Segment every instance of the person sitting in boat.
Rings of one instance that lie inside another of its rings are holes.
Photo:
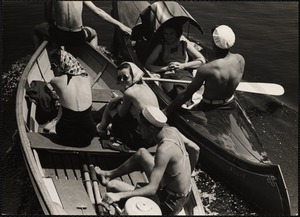
[[[124,62],[119,65],[117,69],[118,73],[117,79],[122,86],[123,90],[123,96],[114,98],[109,102],[104,111],[101,122],[97,126],[97,130],[101,138],[102,137],[107,135],[107,128],[110,123],[112,123],[112,132],[118,137],[128,146],[133,149],[138,149],[141,144],[140,137],[137,129],[138,121],[137,121],[139,112],[148,105],[159,107],[158,101],[156,96],[146,83],[142,79],[143,71],[139,68],[132,62]]]
[[[206,111],[214,109],[229,109],[237,107],[234,97],[234,93],[242,78],[244,72],[245,60],[240,54],[233,54],[228,50],[235,44],[235,35],[232,29],[224,24],[213,28],[212,31],[212,40],[214,56],[212,61],[198,68],[196,75],[191,84],[188,85],[187,89],[177,96],[175,100],[170,103],[165,110],[167,114],[171,113],[175,109],[191,98],[194,93],[204,84],[204,89],[203,98],[200,103],[191,109]]]
[[[96,15],[102,19],[106,21],[119,27],[123,31],[131,35],[131,29],[112,17],[103,10],[96,6],[90,1],[65,1],[47,0],[44,7],[45,9],[45,16],[48,23],[38,24],[34,29],[34,46],[36,47],[40,44],[40,40],[44,38],[48,38],[48,36],[60,45],[71,45],[86,41],[90,42],[93,47],[98,48],[98,43],[97,32],[92,28],[87,26],[83,26],[82,15],[83,10],[83,6],[85,6]],[[45,35],[45,29],[48,28],[49,35]],[[54,13],[51,12],[54,7]]]
[[[158,107],[148,106],[144,108],[140,114],[139,122],[143,138],[151,146],[158,144],[154,158],[145,148],[140,148],[136,153],[118,168],[111,170],[101,170],[97,165],[95,168],[96,173],[99,177],[102,184],[106,186],[108,192],[103,198],[103,202],[110,204],[117,202],[123,199],[135,196],[151,196],[156,194],[158,196],[161,210],[163,215],[175,215],[179,213],[185,204],[190,193],[191,189],[191,174],[199,158],[200,149],[195,143],[188,139],[175,128],[166,124],[167,118]],[[149,183],[139,183],[136,187],[116,179],[116,178],[129,173],[140,170],[144,171],[149,179]]]
[[[193,79],[192,69],[195,69],[200,66],[206,62],[204,56],[190,43],[185,40],[181,40],[182,32],[182,26],[178,25],[178,23],[170,22],[166,23],[163,29],[164,42],[156,46],[145,62],[145,66],[150,72],[159,73],[162,78],[187,80],[192,81]],[[183,84],[167,82],[163,82],[161,86],[166,93],[173,99],[186,88],[187,84]],[[189,61],[189,56],[194,60]],[[161,64],[158,62],[161,61]]]
[[[50,56],[51,66],[55,77],[51,79],[50,83],[58,95],[60,100],[61,108],[58,117],[58,121],[56,125],[56,132],[63,144],[70,146],[88,146],[96,134],[96,127],[91,112],[92,98],[92,94],[90,80],[88,74],[77,60],[69,53],[63,50],[58,50]]]

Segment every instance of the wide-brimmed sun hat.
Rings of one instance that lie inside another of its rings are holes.
[[[213,39],[216,46],[222,49],[228,49],[232,47],[234,45],[235,41],[235,35],[233,31],[229,26],[225,25],[219,25],[213,32]]]
[[[157,127],[162,127],[166,125],[167,119],[167,118],[163,112],[157,107],[151,106],[146,106],[142,111],[143,116],[152,124]]]

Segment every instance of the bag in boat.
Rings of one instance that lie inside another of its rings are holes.
[[[58,110],[59,105],[58,96],[50,90],[46,82],[35,80],[33,82],[32,80],[30,87],[26,89],[26,94],[30,101],[32,101],[36,103],[37,109],[36,119],[39,124],[43,124],[57,116]]]

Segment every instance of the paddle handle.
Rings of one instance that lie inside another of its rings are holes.
[[[281,85],[273,83],[253,82],[240,82],[237,88],[235,89],[238,91],[253,93],[270,95],[279,96],[284,94],[284,89]],[[148,81],[158,81],[162,82],[181,83],[187,84],[191,83],[191,81],[185,80],[167,79],[161,78],[143,77],[143,80]]]
[[[89,169],[90,169],[92,184],[93,182],[93,188],[96,202],[96,206],[98,210],[99,215],[103,215],[108,213],[106,211],[105,213],[103,202],[102,204],[102,199],[100,193],[99,187],[99,183],[97,177],[94,166],[93,164],[90,164]]]
[[[88,166],[85,164],[83,164],[83,165],[84,181],[88,195],[93,205],[94,203],[95,205],[95,201],[93,192],[92,185],[89,173]]]

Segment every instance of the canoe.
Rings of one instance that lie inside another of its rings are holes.
[[[25,69],[19,82],[16,99],[16,112],[17,122],[21,143],[21,148],[29,175],[33,186],[42,208],[45,214],[56,215],[111,215],[124,211],[121,205],[118,210],[112,206],[109,212],[100,205],[101,200],[107,189],[99,183],[95,174],[94,169],[96,165],[104,169],[112,169],[117,167],[131,156],[135,151],[121,152],[105,148],[104,144],[110,140],[100,140],[96,136],[88,147],[71,147],[65,146],[58,141],[55,132],[48,127],[51,121],[42,122],[37,115],[38,106],[26,96],[26,89],[31,85],[33,81],[40,81],[49,82],[54,75],[51,69],[47,49],[47,43],[45,40],[32,56]],[[117,74],[116,65],[109,59],[93,47],[87,43],[77,47],[71,47],[66,49],[75,56],[89,74],[93,83],[92,87],[93,99],[92,110],[95,121],[99,120],[101,112],[105,105],[111,98],[113,93],[122,94],[118,87],[116,80]],[[182,211],[182,214],[191,215],[203,215],[204,211],[198,190],[196,186],[194,178],[191,178],[192,182],[192,193],[186,205]],[[147,178],[144,172],[137,171],[117,178],[133,185],[140,182],[148,182]],[[155,147],[148,150],[155,154]]]
[[[169,119],[170,124],[174,125],[189,138],[198,144],[201,148],[199,162],[202,169],[227,183],[240,194],[243,198],[256,206],[263,214],[282,215],[290,215],[290,203],[287,188],[279,165],[273,164],[269,159],[260,141],[254,128],[242,107],[238,104],[237,108],[233,111],[213,111],[204,113],[200,111],[175,112]],[[158,2],[151,4],[145,1],[141,2],[129,1],[113,1],[113,16],[121,22],[135,30],[144,25],[151,29],[152,33],[147,32],[148,38],[138,39],[133,31],[133,37],[124,34],[118,30],[115,31],[115,46],[120,48],[119,53],[125,60],[135,62],[140,68],[144,68],[145,76],[152,76],[151,72],[146,71],[143,64],[146,56],[153,47],[153,41],[157,41],[156,34],[160,32],[160,27],[166,22],[172,19],[184,18],[184,25],[193,26],[200,31],[199,25],[183,7],[177,3],[168,1]],[[147,81],[149,85],[156,94],[163,109],[170,102],[170,99],[162,90],[157,82],[152,81]],[[203,37],[199,37],[195,43],[203,47],[202,53],[208,60],[210,53],[208,43],[203,40]],[[138,44],[142,40],[144,51],[139,50]],[[186,39],[190,33],[184,31]]]

